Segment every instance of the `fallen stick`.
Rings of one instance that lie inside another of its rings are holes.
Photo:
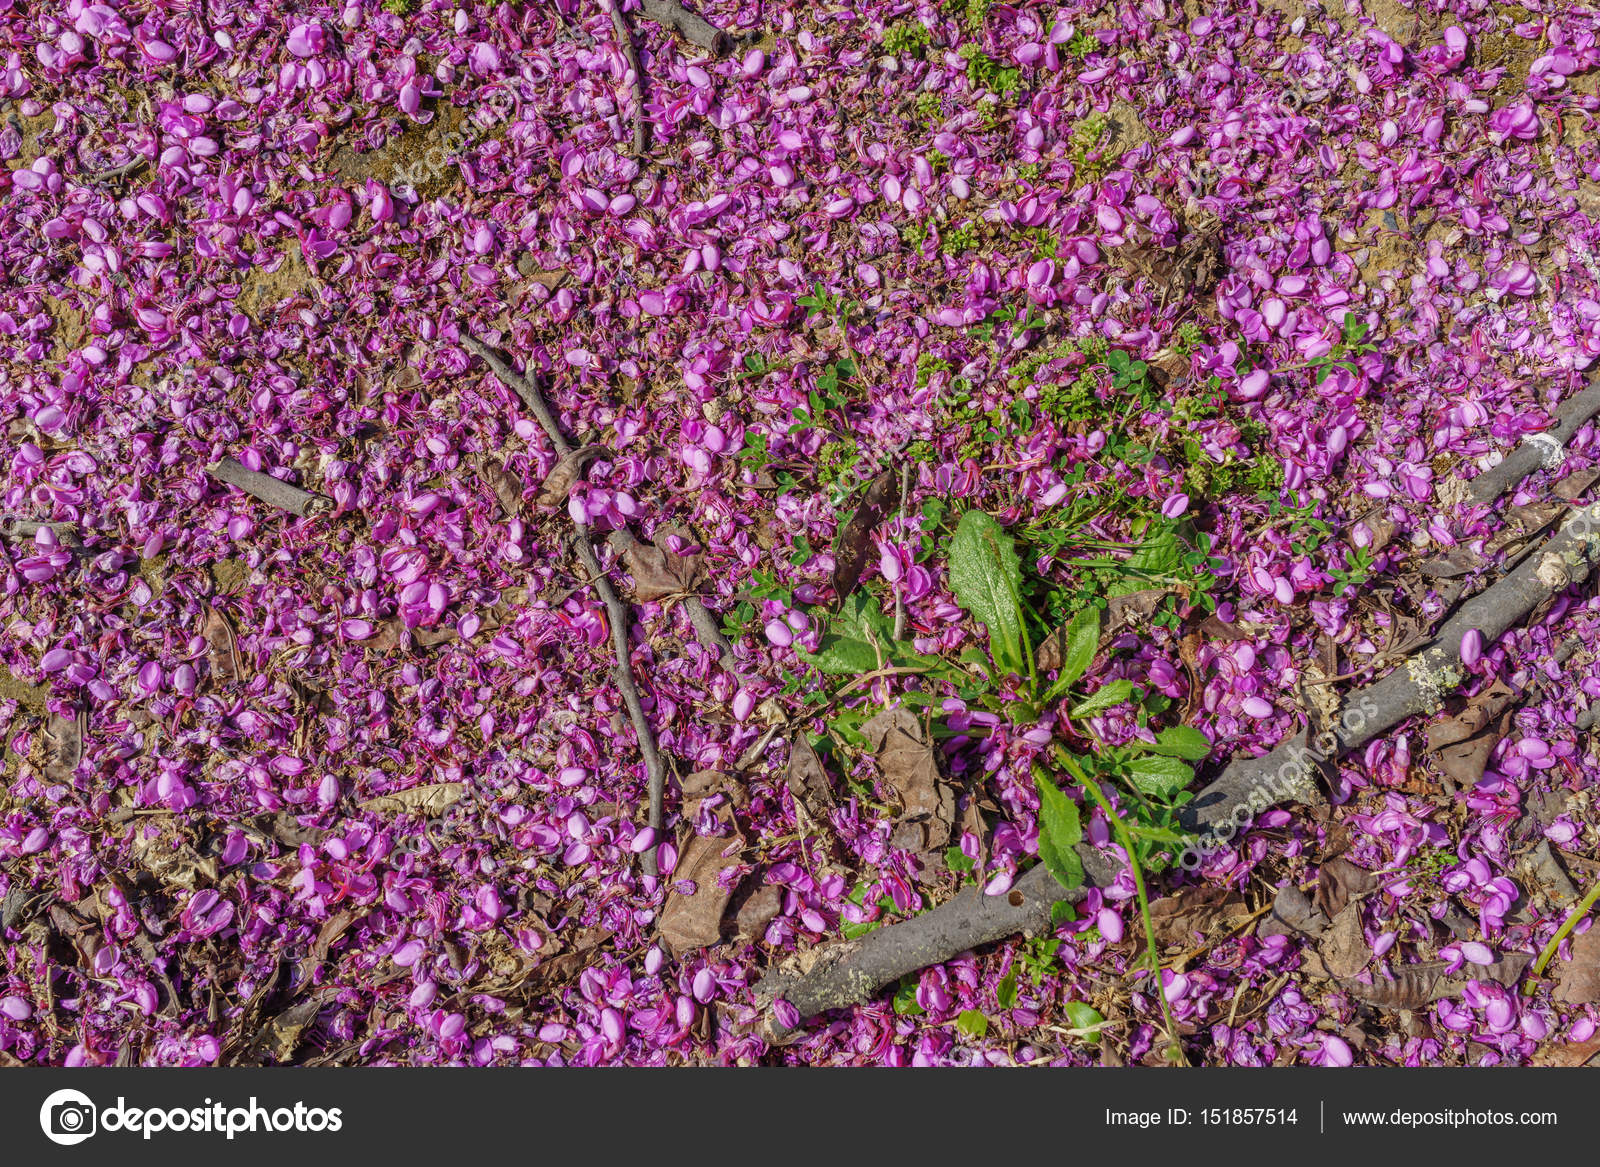
[[[1461,683],[1459,646],[1467,630],[1476,629],[1491,643],[1553,594],[1588,576],[1600,560],[1600,504],[1579,509],[1544,545],[1539,556],[1529,556],[1502,579],[1466,603],[1406,665],[1341,702],[1346,714],[1315,743],[1304,730],[1262,757],[1235,760],[1179,814],[1184,828],[1200,836],[1197,856],[1215,839],[1225,844],[1241,826],[1268,807],[1314,794],[1316,762],[1363,745],[1411,715],[1436,709],[1442,697]],[[761,1027],[765,1039],[779,1043],[795,1033],[802,1021],[822,1011],[859,1004],[898,978],[1019,931],[1039,931],[1048,926],[1054,902],[1082,898],[1082,889],[1067,893],[1041,863],[1024,875],[1003,896],[985,897],[975,888],[911,920],[881,928],[854,941],[841,942],[807,953],[808,966],[799,972],[778,968],[757,985],[757,1000],[767,1008]],[[1084,867],[1087,885],[1105,886],[1119,869],[1086,843],[1076,848]],[[799,1016],[787,1024],[777,1014],[780,999]]]
[[[532,382],[518,372],[496,351],[475,336],[464,334],[460,343],[486,362],[497,377],[514,391],[534,415],[547,435],[562,433],[558,423]],[[690,621],[703,645],[717,654],[719,662],[731,673],[737,673],[731,645],[721,633],[718,621],[698,596],[690,596],[684,602]],[[622,528],[612,533],[608,540],[617,540],[620,551],[639,542],[632,532]],[[555,445],[561,456],[566,457],[573,449],[563,436]]]
[[[1592,378],[1589,387],[1565,402],[1556,414],[1556,425],[1551,429],[1529,435],[1498,464],[1474,478],[1468,485],[1469,501],[1475,505],[1491,501],[1541,467],[1553,468],[1561,462],[1565,445],[1580,428],[1600,411],[1600,378]]]
[[[12,515],[2,515],[0,519],[0,538],[11,539],[32,539],[42,530],[51,529],[63,543],[74,544],[81,542],[76,525],[69,522],[42,521],[26,519]]]
[[[302,517],[323,513],[332,508],[331,500],[282,481],[267,474],[250,470],[232,457],[225,457],[214,467],[207,468],[210,474],[221,481],[238,488],[267,504]]]
[[[684,605],[687,616],[699,640],[717,653],[719,663],[727,672],[738,675],[737,662],[732,646],[724,636],[716,619],[702,601],[697,597],[689,597]]]
[[[607,0],[613,26],[620,50],[633,76],[632,85],[634,100],[634,128],[633,151],[636,156],[644,156],[648,147],[648,125],[645,114],[643,72],[638,53],[625,17],[621,9],[621,0]]]
[[[1587,577],[1600,559],[1600,504],[1578,509],[1543,545],[1537,554],[1525,557],[1513,570],[1461,606],[1427,645],[1383,678],[1344,698],[1337,726],[1329,726],[1323,759],[1359,747],[1411,716],[1437,710],[1443,698],[1461,683],[1460,644],[1466,632],[1477,629],[1485,643],[1492,643],[1552,595]],[[1179,813],[1185,829],[1207,836],[1250,806],[1253,814],[1304,792],[1311,776],[1305,754],[1306,746],[1297,737],[1259,758],[1236,760]]]
[[[724,56],[733,49],[733,37],[687,9],[675,0],[640,0],[641,11],[649,19],[665,28],[676,32],[685,39],[719,57]]]
[[[648,825],[660,836],[664,814],[665,768],[656,746],[654,733],[644,712],[632,666],[628,636],[632,621],[629,608],[616,592],[600,564],[586,524],[575,520],[577,552],[606,608],[616,660],[615,677],[621,691],[645,761],[649,795]],[[553,447],[563,458],[574,450],[533,380],[519,373],[490,346],[472,334],[462,334],[461,340],[464,346],[484,360],[499,379],[515,391],[539,421]],[[645,874],[653,876],[657,873],[657,848],[654,844],[642,854]]]
[[[826,1011],[859,1004],[906,974],[947,961],[963,951],[1019,933],[1038,934],[1050,929],[1053,905],[1082,900],[1088,884],[1101,886],[1114,880],[1118,867],[1091,847],[1081,846],[1077,850],[1085,865],[1086,886],[1067,892],[1042,864],[1026,872],[1005,894],[986,896],[980,888],[968,888],[937,908],[895,924],[879,928],[855,940],[839,942],[806,953],[815,960],[797,974],[781,969],[770,974],[757,985],[758,1002],[768,1007],[760,1028],[762,1038],[777,1045],[792,1037],[805,1019]],[[774,1002],[784,1000],[799,1016],[793,1025],[785,1025]]]
[[[133,159],[120,165],[91,173],[87,177],[92,181],[99,182],[108,181],[135,173],[148,165],[150,160],[142,155],[136,155]]]

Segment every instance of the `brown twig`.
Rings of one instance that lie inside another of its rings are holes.
[[[628,636],[632,621],[629,608],[617,594],[601,566],[590,535],[588,525],[575,520],[577,553],[607,610],[616,662],[615,676],[637,736],[646,767],[649,795],[648,825],[659,835],[663,826],[664,810],[665,770],[650,723],[645,714],[633,670]],[[533,380],[517,372],[497,351],[474,335],[462,334],[461,344],[482,359],[502,382],[514,390],[539,421],[553,447],[564,457],[574,450]],[[654,845],[643,854],[644,873],[653,876],[657,873],[657,850]]]
[[[621,8],[621,0],[607,0],[613,27],[622,53],[632,74],[632,86],[634,102],[634,128],[633,151],[636,156],[643,156],[648,148],[649,135],[645,109],[643,72],[638,53],[625,17]]]
[[[266,474],[250,470],[232,457],[224,457],[215,467],[207,468],[210,474],[221,481],[238,488],[267,504],[302,517],[321,513],[331,508],[331,501],[324,497],[297,487]]]
[[[1564,446],[1578,430],[1600,411],[1600,379],[1593,379],[1588,387],[1567,401],[1557,413],[1555,426],[1538,434],[1529,435],[1497,465],[1479,475],[1468,484],[1469,500],[1476,505],[1491,501],[1542,466],[1560,462]]]
[[[0,538],[11,539],[29,539],[37,535],[41,530],[51,529],[63,543],[74,544],[81,542],[77,528],[73,523],[31,520],[12,515],[2,515],[0,519]]]
[[[149,164],[149,159],[142,155],[136,155],[133,159],[120,165],[91,173],[87,177],[92,181],[98,182],[111,180],[132,174],[142,169]]]
[[[719,57],[727,55],[734,47],[734,38],[689,10],[676,0],[640,0],[641,12],[649,19],[665,28],[677,33],[685,39]]]
[[[484,360],[499,379],[513,390],[535,416],[547,435],[561,433],[559,424],[540,394],[528,379],[514,369],[497,351],[475,336],[463,334],[461,342],[467,349]],[[689,596],[684,603],[692,626],[702,644],[717,655],[720,664],[731,673],[737,673],[732,647],[721,633],[717,619],[697,596]],[[620,543],[623,550],[637,539],[627,529],[621,529],[610,536]],[[563,457],[572,452],[573,448],[564,437],[555,446]]]

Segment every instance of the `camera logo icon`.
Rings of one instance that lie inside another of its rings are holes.
[[[97,1127],[97,1108],[89,1097],[77,1090],[63,1089],[51,1093],[44,1101],[40,1110],[40,1124],[45,1136],[55,1143],[70,1146],[83,1142],[95,1134]]]

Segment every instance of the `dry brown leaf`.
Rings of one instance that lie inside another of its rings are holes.
[[[541,485],[535,500],[538,506],[545,508],[564,506],[575,483],[589,462],[599,456],[608,452],[605,446],[587,445],[571,451],[560,459]]]
[[[224,1064],[238,1064],[243,1052],[252,1044],[250,1040],[262,1029],[261,1019],[265,1011],[266,1004],[275,992],[282,978],[283,968],[281,963],[275,965],[270,975],[263,981],[257,984],[234,1023],[224,1046]]]
[[[823,819],[834,805],[832,784],[821,758],[811,743],[807,734],[802,730],[791,737],[789,759],[786,776],[786,783],[793,797],[804,804],[814,818]]]
[[[401,791],[368,799],[358,804],[360,809],[387,814],[399,814],[412,813],[428,817],[435,817],[442,814],[466,795],[466,784],[458,782],[450,782],[424,785]]]
[[[1226,622],[1212,614],[1201,621],[1198,630],[1205,638],[1230,641],[1251,640],[1254,634],[1237,623]]]
[[[1471,739],[1448,746],[1437,752],[1436,759],[1441,769],[1460,787],[1474,786],[1483,776],[1493,751],[1503,736],[1502,732],[1497,729]]]
[[[1572,502],[1582,496],[1600,477],[1600,468],[1591,468],[1575,472],[1563,478],[1553,486],[1552,493],[1562,499]]]
[[[202,626],[202,634],[205,640],[210,676],[213,681],[220,684],[231,684],[244,679],[232,622],[216,607],[208,605],[206,618]]]
[[[1578,891],[1547,839],[1540,839],[1540,843],[1523,857],[1522,866],[1524,873],[1540,886],[1551,901],[1558,905],[1568,904],[1577,898]]]
[[[703,555],[698,553],[687,555],[678,554],[661,545],[667,536],[658,533],[655,542],[649,544],[631,538],[624,543],[622,552],[624,563],[633,580],[633,597],[641,603],[696,591],[704,577],[705,571]]]
[[[317,936],[310,949],[310,956],[316,963],[326,960],[330,949],[360,916],[359,912],[347,909],[342,909],[329,916],[319,929]]]
[[[285,809],[275,813],[258,815],[251,823],[255,830],[270,837],[287,846],[297,847],[306,844],[319,846],[331,832],[324,829],[300,826],[295,815]]]
[[[1586,933],[1571,940],[1571,957],[1565,961],[1557,978],[1555,998],[1567,1004],[1580,1005],[1600,1001],[1600,927],[1591,927]]]
[[[453,642],[459,639],[459,634],[454,626],[449,624],[442,624],[429,627],[419,627],[413,630],[413,635],[417,644],[425,648],[429,648]]]
[[[898,488],[894,469],[886,469],[875,478],[866,491],[862,501],[846,525],[841,537],[835,559],[836,565],[831,579],[837,599],[841,601],[855,589],[869,561],[872,547],[872,534],[897,502]]]
[[[1291,884],[1281,889],[1275,897],[1272,911],[1256,932],[1262,937],[1278,934],[1300,933],[1315,938],[1320,937],[1330,925],[1329,919],[1315,907],[1306,892]]]
[[[1449,717],[1436,721],[1427,727],[1427,750],[1432,751],[1472,738],[1491,726],[1515,699],[1516,692],[1497,678],[1488,688],[1466,701],[1465,706]]]
[[[1410,1009],[1421,1008],[1435,999],[1435,994],[1443,980],[1445,965],[1442,961],[1399,966],[1394,977],[1385,977],[1375,973],[1371,985],[1352,980],[1339,986],[1351,997],[1367,1004],[1386,1009]]]
[[[744,785],[736,776],[717,770],[702,770],[693,772],[682,779],[680,785],[682,815],[687,820],[691,820],[697,815],[699,802],[715,793],[727,795],[728,803],[736,807],[744,806],[748,800],[748,794]]]
[[[523,497],[524,483],[507,471],[504,465],[487,454],[480,454],[473,457],[473,464],[479,475],[491,488],[506,514],[512,518],[521,515],[524,509]]]
[[[682,848],[681,857],[672,877],[674,885],[681,880],[693,881],[694,891],[685,895],[674,886],[668,895],[658,923],[661,936],[675,955],[717,943],[722,937],[722,917],[733,894],[720,886],[718,878],[723,871],[739,864],[738,852],[744,844],[741,837],[709,837],[695,835]],[[731,850],[733,855],[723,855],[724,850]]]
[[[1472,981],[1489,982],[1508,987],[1514,985],[1532,958],[1528,954],[1512,953],[1487,966],[1469,966],[1454,975],[1446,975],[1447,965],[1440,961],[1423,962],[1399,967],[1392,978],[1374,972],[1370,986],[1354,979],[1341,981],[1338,986],[1356,1000],[1385,1009],[1415,1009],[1444,998],[1459,995]]]
[[[1332,978],[1343,979],[1354,977],[1362,971],[1372,959],[1372,951],[1364,937],[1360,903],[1350,903],[1334,918],[1331,925],[1319,942],[1319,953]]]
[[[1585,1066],[1600,1052],[1600,1036],[1584,1042],[1564,1045],[1544,1046],[1534,1054],[1532,1061],[1535,1066],[1573,1068]]]
[[[880,713],[862,725],[861,732],[873,750],[884,776],[895,790],[904,809],[894,836],[894,845],[917,852],[940,851],[949,843],[955,808],[953,793],[940,772],[936,755],[915,715],[901,706]]]
[[[1189,947],[1208,936],[1213,930],[1234,928],[1249,919],[1251,912],[1245,900],[1238,892],[1218,884],[1196,884],[1182,889],[1176,894],[1150,902],[1150,911],[1157,941],[1164,945]]]
[[[1350,901],[1381,885],[1383,878],[1376,873],[1359,867],[1343,857],[1337,856],[1324,861],[1319,871],[1315,905],[1331,920],[1335,920]]]
[[[610,929],[590,928],[581,932],[574,938],[570,949],[543,960],[531,970],[520,986],[521,995],[527,999],[569,982],[593,962],[593,954],[614,935]]]
[[[1375,555],[1392,541],[1398,533],[1398,525],[1385,514],[1362,521],[1370,533],[1369,550]]]
[[[172,817],[163,815],[136,820],[133,833],[132,854],[134,861],[150,872],[162,883],[190,890],[216,883],[218,874],[216,860],[211,857],[202,857],[177,832]]]
[[[736,909],[735,919],[738,938],[742,940],[759,940],[767,927],[782,911],[783,893],[781,888],[772,884],[762,884]]]
[[[1125,628],[1136,627],[1152,616],[1171,589],[1160,588],[1141,590],[1113,597],[1108,601],[1106,625],[1101,638],[1102,643]]]
[[[309,999],[291,1007],[270,1020],[257,1034],[253,1043],[254,1048],[270,1056],[280,1064],[290,1062],[306,1031],[315,1021],[321,1005],[316,999]]]
[[[52,929],[64,940],[68,942],[79,955],[81,967],[91,970],[94,966],[94,958],[103,945],[103,932],[100,924],[90,920],[66,905],[58,903],[50,906],[46,914]]]

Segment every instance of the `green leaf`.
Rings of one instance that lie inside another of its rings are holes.
[[[1052,926],[1056,926],[1062,923],[1074,921],[1078,918],[1075,907],[1070,901],[1062,900],[1052,904],[1051,919]]]
[[[1143,793],[1158,798],[1170,798],[1185,789],[1194,779],[1193,769],[1181,759],[1158,755],[1137,758],[1127,766],[1130,781]]]
[[[849,675],[870,672],[878,668],[878,655],[872,644],[866,641],[829,632],[820,639],[817,652],[813,654],[802,649],[796,648],[797,655],[823,672],[833,675]]]
[[[947,848],[945,853],[946,865],[951,871],[962,873],[971,872],[975,866],[975,861],[961,850],[959,846],[952,846]]]
[[[1168,828],[1154,825],[1132,822],[1128,826],[1133,835],[1140,840],[1174,846],[1182,845],[1190,841],[1191,836]]]
[[[1014,1007],[1018,998],[1017,983],[1017,971],[1014,966],[996,987],[996,1000],[999,1007],[1005,1009],[1009,1009]]]
[[[1149,588],[1153,578],[1182,578],[1182,557],[1185,549],[1178,530],[1180,523],[1161,527],[1147,534],[1140,545],[1123,565],[1124,576],[1107,588],[1110,596],[1124,595]]]
[[[957,1017],[957,1027],[960,1032],[974,1038],[982,1038],[987,1034],[989,1023],[988,1019],[982,1012],[975,1010],[965,1010]]]
[[[917,981],[913,978],[907,983],[902,985],[896,993],[893,999],[893,1010],[897,1015],[908,1016],[915,1016],[922,1015],[925,1011],[916,1000]]]
[[[1146,746],[1153,753],[1170,755],[1192,761],[1201,761],[1208,757],[1212,748],[1211,744],[1202,732],[1190,726],[1177,726],[1158,732],[1156,744]]]
[[[796,648],[797,655],[824,672],[836,675],[849,675],[872,671],[879,667],[879,648],[887,660],[892,644],[892,622],[879,609],[877,603],[864,594],[856,593],[846,598],[829,622],[827,631],[820,639],[817,653],[813,654]]]
[[[1041,803],[1039,830],[1039,852],[1041,860],[1064,889],[1071,890],[1083,884],[1083,871],[1081,861],[1074,848],[1082,839],[1078,806],[1041,773],[1035,772],[1035,780]]]
[[[1133,682],[1125,679],[1118,679],[1110,682],[1082,701],[1072,707],[1071,711],[1072,717],[1081,717],[1120,704],[1130,698],[1134,688]]]
[[[1025,671],[1023,615],[1020,600],[1022,580],[1021,567],[1013,540],[993,517],[978,509],[963,513],[950,546],[950,580],[959,603],[987,626],[991,656],[1000,668],[1020,674]]]
[[[1074,1029],[1090,1029],[1105,1022],[1105,1016],[1086,1003],[1074,1001],[1065,1004],[1064,1010]],[[1085,1040],[1090,1043],[1097,1043],[1100,1037],[1099,1032],[1085,1035]]]
[[[1065,633],[1065,650],[1057,684],[1071,684],[1080,679],[1089,668],[1099,643],[1100,631],[1100,610],[1095,607],[1085,607],[1074,618]]]

